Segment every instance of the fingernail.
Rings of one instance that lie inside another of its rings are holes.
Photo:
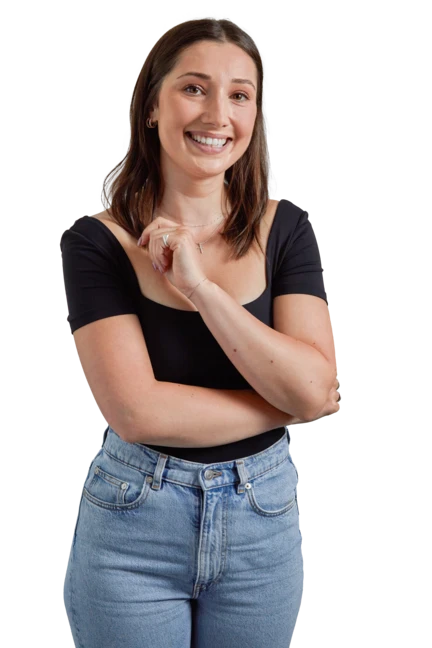
[[[152,262],[152,263],[154,270],[157,270],[158,269],[154,262]]]
[[[138,247],[140,245],[142,241],[142,237],[140,237],[137,242]]]

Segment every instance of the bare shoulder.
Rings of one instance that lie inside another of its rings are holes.
[[[260,234],[262,238],[262,242],[266,245],[266,242],[272,226],[273,222],[279,203],[279,201],[274,199],[269,199],[266,210],[260,222]]]
[[[123,234],[129,235],[123,227],[111,216],[106,209],[102,209],[102,210],[94,214],[90,214],[91,218],[96,218],[101,221],[117,236]]]
[[[112,217],[107,210],[105,210],[89,217],[102,221],[105,226],[115,235],[124,248],[128,248],[132,244],[136,244],[136,242],[130,234],[118,223]]]
[[[116,223],[107,210],[98,213],[90,216],[91,218],[95,218],[99,220],[105,221],[109,221],[115,223]]]
[[[279,204],[279,201],[275,199],[269,199],[267,206],[266,212],[265,213],[263,219],[269,227],[271,227],[277,208]]]

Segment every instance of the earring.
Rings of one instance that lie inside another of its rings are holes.
[[[148,128],[155,128],[157,124],[157,121],[153,124],[150,117],[148,117],[146,121],[146,124]]]

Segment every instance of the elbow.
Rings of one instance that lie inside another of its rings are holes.
[[[320,412],[321,412],[323,408],[322,404],[320,407],[312,407],[306,412],[304,414],[302,418],[302,421],[308,423],[306,422],[311,422],[319,418],[320,416]]]
[[[132,436],[130,429],[126,432],[124,428],[123,428],[121,432],[117,432],[117,433],[124,442],[132,444],[137,442],[136,437]]]
[[[126,402],[124,401],[115,408],[115,414],[116,422],[118,427],[112,426],[121,439],[127,443],[158,444],[158,438],[160,434],[158,427],[163,419],[162,409],[159,405],[158,393],[157,389],[149,388],[146,391]]]
[[[308,405],[310,406],[306,408],[305,416],[304,420],[308,422],[315,421],[325,416],[325,408],[327,404],[328,400],[328,394],[322,395],[321,393],[321,397],[316,399],[316,400]]]
[[[139,414],[130,410],[128,413],[123,412],[119,425],[119,432],[114,428],[122,440],[128,443],[158,444],[158,437],[161,433],[155,429],[156,423],[160,417],[154,414],[152,408],[148,405],[143,413],[142,408]]]
[[[120,431],[118,431],[114,428],[116,432],[124,442],[132,444],[137,443],[148,443],[150,444],[155,442],[152,434],[143,432],[143,429],[146,429],[148,433],[147,426],[139,425],[136,419],[131,420],[123,421],[119,428]]]
[[[111,429],[113,431],[119,436],[121,440],[127,443],[135,443],[136,439],[132,437],[131,426],[123,421],[119,421],[117,420],[112,422],[108,422]]]

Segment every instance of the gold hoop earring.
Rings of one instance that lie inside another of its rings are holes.
[[[148,128],[155,128],[157,124],[157,121],[153,124],[150,117],[148,117],[146,121],[146,124]]]

